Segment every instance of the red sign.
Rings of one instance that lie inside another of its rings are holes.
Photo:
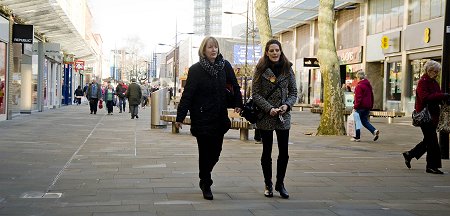
[[[80,70],[84,70],[85,61],[79,60],[78,59],[75,63],[75,69],[76,71]]]

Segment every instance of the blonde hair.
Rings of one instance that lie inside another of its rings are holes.
[[[208,36],[204,38],[200,45],[198,52],[199,57],[204,58],[206,58],[205,54],[206,48],[207,43],[210,41],[219,48],[219,44],[217,39],[211,36]],[[218,49],[218,56],[220,53],[220,49]]]

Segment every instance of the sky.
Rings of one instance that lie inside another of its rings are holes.
[[[176,23],[177,23],[177,32],[182,33],[192,32],[193,20],[193,0],[88,0],[88,4],[94,19],[93,28],[94,33],[100,33],[103,40],[103,49],[104,53],[108,52],[116,48],[121,48],[127,44],[126,40],[137,38],[143,42],[145,51],[150,54],[152,52],[164,52],[170,50],[171,46],[159,46],[157,43],[174,44]]]

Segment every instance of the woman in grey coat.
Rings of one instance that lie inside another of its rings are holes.
[[[289,195],[284,186],[284,180],[289,157],[288,152],[288,147],[289,133],[291,122],[290,110],[296,100],[297,91],[294,73],[291,67],[292,65],[282,51],[281,43],[276,40],[269,40],[266,44],[263,57],[259,61],[255,70],[252,87],[253,90],[252,95],[254,101],[258,107],[262,110],[259,115],[259,118],[256,124],[261,134],[263,149],[261,160],[262,169],[264,174],[265,188],[264,195],[267,197],[273,197],[272,170],[272,160],[271,156],[273,141],[273,131],[276,131],[279,153],[277,161],[277,180],[275,186],[275,190],[279,192],[282,198],[289,198]],[[268,94],[275,88],[274,92],[267,98]]]

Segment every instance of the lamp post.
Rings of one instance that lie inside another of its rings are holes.
[[[177,79],[177,70],[179,65],[179,61],[177,57],[178,43],[178,35],[187,34],[195,34],[191,32],[185,33],[179,33],[177,29],[177,21],[175,27],[175,42],[174,46],[167,44],[162,43],[158,43],[158,45],[167,46],[168,46],[172,47],[174,51],[173,52],[173,80],[174,84],[173,89],[173,95],[174,99],[176,99]]]
[[[224,14],[233,15],[240,15],[245,17],[246,19],[246,24],[245,51],[244,71],[244,102],[247,101],[247,90],[248,62],[248,47],[249,27],[249,5],[250,1],[248,0],[247,1],[247,6],[246,4],[247,10],[244,12],[238,13],[226,11],[225,10]],[[253,53],[254,51],[254,36],[255,38],[254,31],[254,23],[253,26],[252,32],[253,44]],[[243,14],[245,13],[246,15],[244,16]],[[253,59],[255,55],[254,53],[253,57]]]

